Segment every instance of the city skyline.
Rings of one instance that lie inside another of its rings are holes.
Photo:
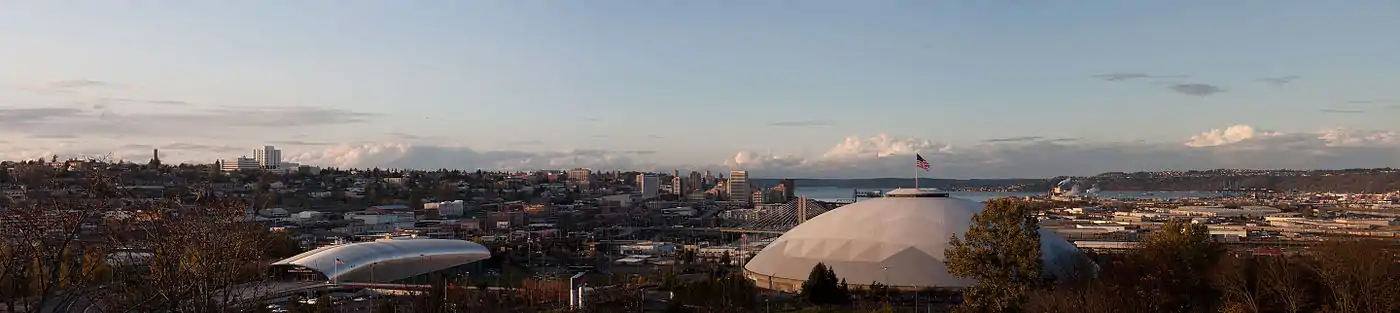
[[[266,145],[281,146],[283,161],[334,167],[538,169],[749,170],[757,177],[847,178],[911,176],[914,152],[930,160],[932,178],[1046,177],[1120,171],[1228,168],[1333,168],[1394,166],[1400,159],[1400,130],[1390,123],[1400,112],[1392,55],[1400,55],[1400,42],[1383,39],[1400,26],[1400,6],[1392,1],[1356,1],[1338,4],[1300,1],[1126,3],[1070,6],[1028,2],[861,4],[820,0],[798,4],[719,2],[673,4],[608,1],[544,5],[507,2],[432,2],[412,7],[384,3],[242,2],[235,4],[189,3],[133,8],[114,3],[58,4],[38,1],[0,3],[0,46],[0,80],[0,160],[111,154],[130,160],[145,160],[156,147],[166,163],[210,163]]]

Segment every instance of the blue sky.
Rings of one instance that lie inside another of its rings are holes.
[[[310,152],[322,160],[334,144],[366,142],[533,153],[576,150],[655,151],[628,159],[638,164],[701,166],[733,161],[736,151],[752,151],[767,158],[816,158],[833,153],[848,135],[865,140],[877,135],[963,147],[981,145],[988,139],[1034,136],[1105,143],[1142,141],[1178,145],[1197,134],[1236,125],[1283,133],[1311,133],[1336,127],[1377,132],[1393,131],[1400,91],[1400,1],[1020,1],[984,1],[6,1],[0,9],[0,108],[64,107],[105,98],[148,100],[123,106],[83,107],[87,114],[201,116],[218,108],[313,107],[336,114],[363,113],[363,121],[260,127],[236,126],[206,134],[162,130],[103,136],[88,134],[33,134],[34,126],[0,135],[17,155],[94,149],[115,143],[157,146],[181,143],[244,148],[274,141],[316,143],[283,147],[293,155]],[[55,82],[98,81],[102,87],[54,93]],[[223,150],[177,152],[191,160],[210,160]],[[1093,76],[1113,73],[1150,76],[1113,82]],[[1290,83],[1276,86],[1259,79],[1291,77]],[[159,101],[177,101],[190,105],[162,106]]]

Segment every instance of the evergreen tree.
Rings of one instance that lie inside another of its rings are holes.
[[[373,309],[375,313],[395,313],[397,304],[395,300],[389,299],[377,305],[377,307]]]
[[[422,210],[424,206],[422,199],[423,195],[423,191],[415,186],[410,192],[407,206],[413,210]]]
[[[288,232],[284,231],[274,231],[265,234],[265,244],[267,248],[265,250],[268,256],[279,259],[286,258],[297,255],[302,252],[297,242],[292,238]]]
[[[1183,219],[1174,219],[1163,224],[1161,229],[1151,233],[1141,242],[1141,246],[1131,257],[1138,268],[1133,270],[1143,274],[1139,281],[1140,287],[1153,294],[1144,305],[1150,307],[1155,311],[1175,312],[1186,311],[1192,308],[1210,307],[1221,297],[1212,286],[1208,275],[1203,274],[1214,271],[1225,251],[1223,246],[1211,239],[1207,225],[1195,224]]]
[[[849,303],[849,293],[842,289],[841,285],[833,270],[822,263],[818,263],[811,271],[807,279],[802,285],[800,293],[802,297],[811,303],[821,305]]]
[[[955,235],[950,238],[949,246],[945,251],[945,261],[950,273],[957,276],[977,280],[977,284],[962,290],[965,302],[959,309],[974,312],[1017,312],[1025,301],[1027,293],[1042,281],[1042,268],[1038,220],[1033,216],[1034,210],[1022,202],[1011,199],[996,199],[988,202],[983,210],[973,216],[970,227],[961,239]]]
[[[332,304],[330,299],[328,295],[323,294],[316,299],[316,303],[311,306],[311,312],[318,313],[331,313]]]

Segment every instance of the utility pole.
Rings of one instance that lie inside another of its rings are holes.
[[[370,282],[373,283],[378,283],[375,279],[375,271],[377,263],[378,262],[373,262],[375,263],[371,263],[371,278]],[[373,310],[376,308],[374,303],[375,303],[374,299],[375,299],[374,295],[370,293],[369,297],[370,305],[370,309]]]
[[[887,266],[882,266],[882,271],[884,278],[884,282],[886,290],[885,295],[888,300],[889,296],[889,290],[892,286],[893,284],[888,280],[889,276],[888,275],[888,271],[889,267]]]

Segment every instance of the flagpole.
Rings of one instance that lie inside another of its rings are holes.
[[[916,167],[913,169],[914,173],[914,186],[916,191],[920,190],[919,189],[919,177],[918,172],[918,170],[922,169],[918,165],[917,157],[918,159],[918,155],[916,152]]]

